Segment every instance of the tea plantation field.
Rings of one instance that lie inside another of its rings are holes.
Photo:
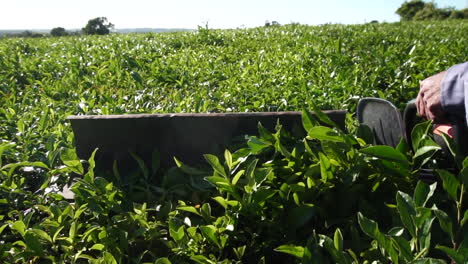
[[[318,119],[331,127],[322,126],[307,111],[303,111],[303,124],[308,136],[298,139],[279,127],[275,131],[268,131],[259,126],[259,134],[246,138],[244,146],[226,151],[223,157],[206,155],[206,163],[194,169],[178,161],[178,168],[160,169],[156,150],[151,165],[140,162],[135,171],[122,175],[117,163],[110,175],[94,169],[93,157],[86,161],[76,158],[71,128],[65,118],[69,115],[144,113],[219,112],[241,112],[336,109],[348,109],[350,126],[358,99],[367,96],[385,98],[400,106],[416,96],[420,80],[468,59],[468,21],[443,22],[312,26],[298,25],[232,30],[214,30],[203,28],[191,32],[27,39],[13,38],[0,40],[0,263],[373,263],[465,263],[468,259],[467,210],[464,184],[468,182],[468,163],[451,147],[455,171],[443,170],[438,163],[438,147],[431,138],[428,122],[417,126],[413,132],[412,147],[403,142],[396,148],[370,145],[371,136],[364,127],[350,127],[351,134],[335,127],[327,118],[318,114]],[[420,168],[437,168],[436,182],[417,182]],[[68,201],[55,191],[70,183],[76,199]]]

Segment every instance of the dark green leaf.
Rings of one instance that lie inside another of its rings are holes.
[[[468,186],[468,157],[467,157],[463,160],[462,164],[461,175],[461,179],[462,183],[466,186]]]
[[[398,191],[396,195],[397,207],[402,222],[410,233],[412,237],[416,237],[416,228],[414,224],[413,219],[416,215],[416,211],[414,202],[410,196],[405,193]]]
[[[40,229],[33,228],[33,229],[28,230],[28,232],[34,233],[36,236],[51,243],[53,242],[51,237],[44,231]]]
[[[437,245],[436,248],[444,252],[445,253],[457,263],[466,263],[465,260],[465,258],[454,249],[453,248],[449,248],[445,246]]]
[[[204,203],[202,206],[200,211],[203,218],[208,221],[211,219],[211,207],[209,203]]]
[[[253,159],[247,166],[247,167],[245,175],[247,180],[247,184],[245,189],[247,193],[251,193],[256,190],[257,182],[256,183],[255,171],[258,161],[258,159]]]
[[[44,254],[43,248],[42,244],[34,233],[30,232],[26,232],[24,236],[24,241],[28,248],[33,251],[40,256]]]
[[[332,257],[335,263],[351,264],[351,263],[348,258],[343,251],[337,250],[336,247],[336,243],[328,237],[324,235],[319,235],[320,239],[324,242],[322,242],[323,246],[328,252]],[[336,231],[335,234],[336,236]]]
[[[414,259],[414,255],[412,252],[410,244],[405,238],[401,236],[396,236],[398,237],[392,237],[392,239],[396,244],[398,248],[399,252],[399,256],[406,261],[410,261],[410,260]]]
[[[413,159],[414,159],[427,155],[431,156],[434,153],[438,150],[442,149],[441,148],[440,146],[423,146],[418,149],[417,150],[413,157]]]
[[[373,144],[374,142],[374,135],[370,127],[364,124],[360,124],[357,130],[357,137],[358,137],[362,139],[368,144]]]
[[[0,144],[0,169],[2,166],[2,156],[5,151],[15,146],[15,144],[14,143],[6,142],[8,143],[4,143]]]
[[[0,227],[0,235],[1,235],[3,231],[8,225],[9,224],[5,224],[1,226]]]
[[[401,153],[405,155],[410,151],[410,147],[406,140],[403,137],[398,144],[396,148],[396,150],[397,150]]]
[[[420,123],[414,126],[414,127],[411,134],[411,138],[413,150],[416,151],[420,148],[420,141],[427,137],[427,134],[431,126],[431,121],[427,121],[427,122]]]
[[[420,180],[417,184],[413,197],[414,201],[416,207],[423,207],[431,196],[433,195],[437,185],[437,181],[431,185],[430,186],[425,183],[421,181]]]
[[[444,232],[445,232],[449,235],[453,242],[454,235],[453,232],[453,227],[452,220],[445,212],[434,207],[432,210],[433,210],[439,222],[440,226]]]
[[[365,234],[374,239],[377,239],[380,235],[381,234],[379,230],[378,226],[376,222],[363,216],[359,211],[358,214],[358,222],[361,228]]]
[[[421,224],[417,223],[420,227],[417,236],[419,244],[419,248],[421,252],[427,252],[421,256],[426,256],[429,251],[431,244],[430,245],[431,239],[431,230],[432,224],[435,218],[436,217],[432,217],[432,213],[427,216],[423,216],[420,218],[424,218],[424,220]],[[430,212],[429,208],[426,209]]]
[[[458,191],[460,184],[455,175],[445,170],[437,169],[437,172],[441,178],[443,182],[443,187],[444,189],[454,201],[458,201]]]
[[[466,222],[467,220],[468,222],[468,210],[465,210],[464,216],[463,217],[461,221],[461,226],[463,226]]]
[[[158,170],[159,170],[160,166],[160,152],[156,149],[154,149],[152,153],[151,160],[151,165],[152,175],[155,175]]]
[[[265,186],[266,187],[260,187],[253,195],[253,200],[256,204],[260,205],[261,204],[268,199],[274,196],[278,191]]]
[[[189,258],[197,263],[202,264],[216,264],[216,262],[212,261],[206,257],[202,255],[193,255],[195,256],[192,256]]]
[[[264,141],[271,143],[272,143],[276,140],[275,139],[272,133],[263,127],[261,123],[259,121],[258,126],[258,130],[260,137],[261,140]]]
[[[460,155],[458,145],[454,142],[456,141],[444,133],[442,133],[441,136],[443,139],[447,147],[454,158],[456,163],[457,167],[461,169],[463,167],[461,157],[462,159],[462,155]]]
[[[265,149],[271,146],[272,146],[270,142],[263,141],[263,140],[258,138],[254,136],[250,136],[248,141],[247,144],[251,150],[254,154],[258,154],[262,152]],[[276,142],[275,140],[272,142]]]
[[[310,205],[301,205],[301,206],[294,208],[288,212],[287,217],[288,227],[292,229],[293,230],[298,228],[302,226],[308,222],[315,214],[315,210],[314,206]]]
[[[184,226],[183,225],[179,225],[175,220],[171,219],[169,222],[169,231],[170,235],[175,241],[179,241],[183,239],[185,235],[184,228]]]
[[[238,248],[233,248],[233,250],[238,260],[242,260],[242,256],[243,257],[245,252],[246,246],[244,245],[245,246],[236,247]]]
[[[332,121],[326,114],[322,112],[318,106],[312,102],[309,102],[310,106],[311,105],[314,112],[314,116],[318,118],[319,121],[323,123],[332,127],[338,128],[338,127],[335,122]]]
[[[212,243],[221,248],[221,245],[217,236],[216,231],[216,227],[212,225],[209,225],[205,226],[201,226],[199,227],[204,237],[206,238]]]
[[[139,167],[141,172],[142,172],[144,178],[147,179],[149,178],[149,171],[144,161],[138,156],[132,152],[130,152],[130,153],[133,158],[137,163]]]
[[[178,168],[179,168],[185,173],[191,175],[206,175],[207,173],[203,171],[193,167],[187,165],[183,163],[175,157],[174,156],[174,160]]]
[[[358,214],[358,221],[359,225],[364,233],[372,238],[376,240],[380,247],[387,251],[391,259],[394,263],[398,262],[398,255],[393,244],[392,239],[389,239],[384,235],[380,232],[378,225],[376,222],[363,216],[360,211]],[[398,237],[394,238],[398,240]]]
[[[447,262],[443,260],[430,258],[422,258],[409,262],[407,263],[409,264],[447,264]]]
[[[223,191],[225,191],[232,194],[233,193],[235,192],[234,186],[225,178],[217,176],[212,176],[210,177],[205,177],[205,179],[214,185],[214,186]]]

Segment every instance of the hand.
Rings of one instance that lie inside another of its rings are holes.
[[[446,72],[444,71],[427,78],[420,82],[420,90],[416,100],[416,104],[417,110],[420,116],[421,116],[439,123],[446,121],[444,115],[445,115],[442,109],[441,100],[441,84]]]

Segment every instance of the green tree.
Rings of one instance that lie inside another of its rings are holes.
[[[110,33],[110,29],[114,27],[114,25],[108,21],[106,17],[98,17],[88,21],[87,25],[82,29],[83,33],[89,35],[105,35]]]
[[[67,31],[62,27],[56,27],[51,30],[50,35],[55,36],[64,36],[68,35]]]
[[[454,8],[437,8],[437,6],[433,3],[426,3],[423,9],[417,12],[413,18],[413,20],[443,20],[449,18],[450,15]]]
[[[423,10],[426,4],[424,1],[420,0],[411,0],[410,2],[406,1],[398,8],[396,12],[400,17],[401,21],[408,21],[413,20],[414,16],[420,11]]]
[[[449,18],[452,19],[468,19],[468,8],[464,8],[466,9],[458,10],[453,10],[450,15]]]

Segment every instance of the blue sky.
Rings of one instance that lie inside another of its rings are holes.
[[[282,24],[297,22],[303,24],[343,23],[347,24],[364,23],[374,20],[391,22],[398,21],[399,18],[395,11],[405,0],[290,0],[238,0],[234,1],[214,0],[174,0],[170,1],[150,0],[50,0],[2,0],[0,12],[0,29],[48,29],[60,26],[70,29],[83,27],[89,19],[100,16],[105,16],[118,28],[136,28],[140,27],[167,28],[195,28],[199,25],[208,24],[210,28],[229,28],[262,26],[266,20],[277,21]],[[452,6],[459,9],[468,7],[468,0],[436,0],[435,3],[440,7]]]

